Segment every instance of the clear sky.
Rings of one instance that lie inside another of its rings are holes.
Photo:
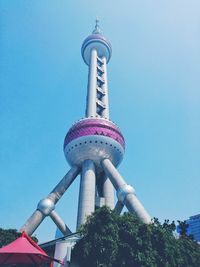
[[[99,17],[102,30],[113,46],[113,55],[108,66],[110,110],[111,119],[121,128],[126,140],[126,151],[124,159],[119,169],[126,181],[134,186],[139,198],[152,217],[157,217],[161,220],[168,219],[172,220],[185,219],[192,215],[200,213],[200,77],[200,0],[171,0],[167,1],[153,0],[96,1],[92,0],[76,1],[58,0],[29,0],[0,0],[0,172],[0,228],[20,228],[36,208],[38,201],[49,193],[69,169],[63,154],[63,140],[68,129],[75,121],[84,116],[87,84],[87,67],[81,58],[80,49],[83,39],[93,31],[95,18]],[[79,179],[77,179],[57,205],[57,210],[71,229],[75,231],[78,195]],[[41,241],[52,239],[55,233],[55,225],[47,218],[35,233]]]

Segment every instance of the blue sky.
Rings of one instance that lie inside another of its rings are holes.
[[[47,0],[35,1],[15,0],[11,1],[0,0],[0,121],[1,125],[0,138],[0,201],[1,205],[0,220],[0,228],[20,228],[35,209],[38,201],[49,193],[69,169],[62,150],[64,137],[68,129],[75,121],[84,116],[87,84],[87,67],[80,56],[80,49],[83,39],[93,31],[95,18],[100,17],[100,24],[103,32],[111,42],[113,49],[113,54],[108,66],[110,110],[111,119],[122,129],[126,142],[126,151],[124,159],[119,168],[121,173],[128,183],[133,185],[139,198],[152,217],[158,217],[161,221],[165,219],[182,220],[200,212],[200,196],[199,192],[200,184],[200,51],[200,4],[199,0],[141,1],[126,0],[122,1],[69,1],[63,0],[55,1]],[[79,180],[77,179],[57,206],[57,210],[71,229],[75,231]],[[35,233],[41,242],[53,238],[55,233],[55,225],[47,218]]]

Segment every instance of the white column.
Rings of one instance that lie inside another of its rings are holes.
[[[55,249],[54,258],[60,260],[64,261],[64,265],[64,267],[68,267],[70,265],[66,262],[66,258],[68,246],[68,244],[64,241],[60,242],[57,242],[55,246]],[[62,267],[63,265],[59,264],[61,263],[54,262],[53,267]]]
[[[97,78],[97,52],[94,48],[91,52],[90,62],[89,69],[88,87],[87,96],[86,113],[86,117],[95,116],[96,116],[96,96]]]
[[[103,104],[104,102],[105,108],[102,113],[102,117],[109,119],[109,109],[108,94],[108,85],[107,70],[107,65],[106,58],[104,57],[101,59],[103,60],[103,64],[102,66],[104,73],[103,77],[104,81],[103,89],[104,89],[105,94],[102,100]]]
[[[103,160],[102,160],[101,164],[107,176],[111,181],[115,189],[117,190],[121,187],[126,184],[126,183],[122,177],[114,166],[109,159],[105,159]]]
[[[87,216],[94,212],[95,208],[95,187],[96,183],[95,174],[95,167],[93,161],[89,160],[86,160],[83,164],[80,184],[79,201],[78,212],[77,225],[77,229],[79,228],[81,224],[85,223]]]
[[[44,219],[47,216],[45,215],[40,211],[39,210],[35,210],[33,214],[31,216],[22,227],[20,230],[20,232],[21,232],[25,231],[28,235],[32,235],[33,233],[41,223]]]
[[[126,183],[115,167],[111,162],[109,159],[104,159],[102,162],[102,166],[105,172],[110,179],[113,185],[117,191],[117,196],[119,201],[123,203],[131,213],[136,213],[139,218],[145,223],[151,223],[151,217],[137,198],[134,190],[130,185],[126,184]]]
[[[114,209],[114,188],[109,178],[108,179],[106,175],[104,175],[104,181],[102,185],[102,190],[103,196],[105,200],[105,205],[109,207],[110,209]]]
[[[117,213],[118,214],[120,215],[123,209],[124,205],[123,203],[118,200],[116,204],[114,209]]]
[[[54,209],[50,214],[51,215],[49,215],[54,222],[62,233],[62,234],[66,236],[67,235],[71,234],[72,233],[68,227],[67,226],[62,219]]]
[[[56,186],[51,192],[48,196],[54,203],[55,204],[59,201],[62,196],[73,182],[80,172],[80,168],[77,166],[72,166],[72,167],[68,172]]]

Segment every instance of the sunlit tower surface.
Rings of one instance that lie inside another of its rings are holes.
[[[107,65],[111,58],[112,50],[110,42],[102,35],[97,19],[94,31],[84,41],[82,45],[81,52],[84,61],[89,69],[87,95],[85,118],[78,121],[71,127],[66,135],[64,142],[64,153],[67,161],[71,167],[67,174],[63,178],[47,196],[39,202],[37,208],[24,225],[21,230],[25,230],[28,234],[32,234],[41,223],[46,216],[50,216],[64,236],[72,232],[69,229],[55,209],[56,205],[63,195],[79,174],[81,175],[80,183],[79,198],[77,220],[77,229],[86,221],[86,217],[96,210],[95,209],[104,205],[116,210],[120,214],[124,206],[132,213],[136,213],[141,220],[146,223],[151,223],[151,218],[136,196],[135,190],[132,186],[128,185],[118,171],[117,167],[122,161],[125,150],[125,143],[124,138],[118,126],[109,119],[108,83],[107,70]],[[115,205],[114,191],[116,191],[118,200]]]

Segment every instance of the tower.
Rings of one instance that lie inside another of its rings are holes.
[[[101,32],[97,19],[94,31],[84,41],[82,45],[81,51],[83,59],[89,69],[87,95],[85,118],[78,121],[71,127],[66,135],[64,142],[64,153],[67,161],[71,168],[63,178],[47,196],[39,202],[37,208],[24,225],[21,230],[25,230],[28,234],[32,234],[41,223],[46,216],[50,216],[53,221],[65,236],[71,232],[60,216],[55,210],[56,204],[60,199],[79,174],[81,177],[80,182],[79,199],[77,221],[77,229],[86,221],[86,217],[92,213],[98,207],[106,205],[115,210],[120,214],[124,204],[131,213],[136,213],[141,220],[146,223],[151,223],[151,218],[138,199],[132,186],[128,185],[118,171],[117,167],[122,161],[125,149],[125,143],[124,138],[118,126],[109,119],[108,83],[107,80],[107,65],[111,57],[112,51],[111,45]],[[114,205],[114,190],[116,190],[118,202]]]

